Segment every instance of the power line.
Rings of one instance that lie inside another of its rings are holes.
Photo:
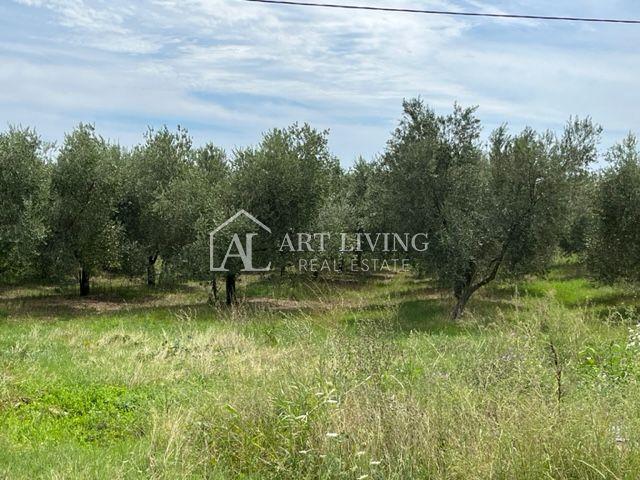
[[[317,7],[356,10],[361,10],[387,12],[425,14],[455,16],[478,17],[505,19],[523,19],[578,22],[601,23],[624,24],[640,24],[640,20],[626,19],[592,18],[581,17],[511,14],[488,13],[434,10],[367,6],[361,5],[349,5],[283,0],[243,0],[249,2],[269,4],[291,5],[296,6]]]

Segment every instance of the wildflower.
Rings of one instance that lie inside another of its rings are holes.
[[[622,429],[618,426],[613,426],[612,429],[614,436],[615,441],[618,446],[622,445],[622,444],[626,443],[627,439],[623,436],[622,431]]]
[[[326,437],[331,438],[336,438],[340,435],[338,434],[340,433],[330,432],[326,434]]]
[[[381,461],[377,461],[373,460],[370,463],[370,465],[375,466],[377,466],[381,464]]]
[[[628,334],[627,349],[638,349],[640,346],[640,325],[636,325],[635,327],[628,329]]]

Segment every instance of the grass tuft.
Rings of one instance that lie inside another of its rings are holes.
[[[124,281],[108,280],[90,299],[78,300],[66,291],[38,285],[1,289],[0,324],[0,478],[136,478],[359,479],[454,478],[541,479],[637,478],[640,474],[640,345],[638,303],[630,286],[602,286],[580,277],[575,266],[562,265],[543,278],[533,278],[514,287],[493,287],[474,298],[465,317],[456,323],[449,320],[450,298],[429,283],[398,275],[337,280],[245,279],[240,288],[241,305],[233,309],[209,306],[207,289],[194,284],[150,291]]]

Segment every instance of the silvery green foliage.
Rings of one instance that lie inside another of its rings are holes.
[[[347,223],[345,232],[383,232],[385,224],[384,213],[381,209],[380,200],[382,194],[380,190],[382,186],[379,180],[380,176],[378,170],[379,166],[377,162],[367,162],[360,157],[345,175],[343,191],[341,193],[352,210],[352,215]]]
[[[459,316],[472,293],[497,278],[498,273],[516,274],[542,269],[551,257],[563,227],[571,178],[583,174],[592,158],[588,155],[576,155],[570,158],[563,158],[560,142],[551,133],[539,134],[528,128],[517,135],[510,135],[505,127],[498,128],[491,136],[487,152],[480,145],[480,122],[475,116],[475,109],[464,109],[456,106],[451,114],[441,117],[418,100],[404,102],[404,116],[390,141],[381,162],[385,196],[385,212],[391,227],[397,231],[429,234],[430,248],[415,259],[427,273],[434,275],[442,284],[452,288],[459,302],[452,316]],[[591,136],[576,141],[588,151],[591,144]]]
[[[63,272],[75,273],[79,268],[91,273],[96,273],[101,269],[114,266],[117,262],[122,231],[120,225],[114,219],[119,194],[118,185],[120,157],[120,149],[107,143],[104,139],[96,134],[93,125],[81,124],[71,133],[66,135],[52,172],[51,197],[51,236],[49,240],[49,252],[56,267]]]
[[[560,244],[564,252],[582,254],[586,251],[589,238],[592,234],[595,222],[594,209],[595,190],[597,185],[597,176],[594,172],[583,169],[579,169],[569,178],[570,186],[567,209],[567,216],[561,238]],[[598,156],[598,146],[603,128],[595,123],[588,117],[584,119],[570,118],[566,126],[560,142],[560,152],[564,161],[576,164],[597,162]]]
[[[295,124],[285,129],[275,129],[266,133],[258,146],[237,151],[232,165],[231,202],[237,209],[242,208],[252,213],[272,230],[272,235],[255,252],[259,264],[266,264],[271,261],[274,267],[282,267],[293,261],[296,255],[278,252],[283,237],[288,233],[311,232],[326,195],[332,191],[341,174],[339,162],[328,150],[327,139],[328,132],[320,132],[307,125]]]
[[[315,223],[315,232],[325,232],[330,234],[325,243],[325,251],[323,255],[313,255],[324,260],[332,260],[336,264],[341,265],[367,257],[368,252],[357,252],[356,234],[369,232],[375,234],[384,231],[387,224],[380,200],[382,197],[380,177],[378,170],[379,166],[377,162],[368,162],[359,157],[350,169],[340,176],[331,192],[325,196],[323,203]],[[385,254],[380,251],[376,251],[375,258],[382,258]],[[340,252],[343,245],[353,252]],[[347,235],[343,244],[341,234]]]
[[[46,223],[47,200],[49,184],[49,171],[45,161],[45,146],[33,130],[10,127],[8,131],[0,133],[0,210],[0,280],[13,280],[35,275],[38,266],[40,251],[47,232]]]
[[[357,231],[358,218],[356,214],[356,205],[349,202],[348,191],[342,191],[335,194],[328,195],[325,199],[316,219],[314,223],[315,226],[314,231],[330,234],[323,241],[324,252],[309,252],[306,256],[310,259],[317,259],[321,261],[330,261],[340,265],[347,261],[351,254],[341,252],[342,245],[341,236],[342,233],[353,234]],[[349,235],[350,241],[353,235]],[[350,242],[347,246],[352,247]]]
[[[210,279],[209,233],[226,220],[232,214],[226,206],[229,193],[229,173],[230,168],[225,151],[211,144],[208,144],[192,151],[192,157],[185,174],[180,181],[174,183],[160,203],[167,205],[167,217],[173,216],[170,221],[180,224],[191,231],[184,231],[185,245],[167,259],[167,266],[176,277],[196,279]],[[222,249],[221,236],[218,243]]]
[[[186,130],[179,127],[175,133],[164,127],[158,131],[150,130],[145,134],[145,143],[132,151],[128,159],[128,172],[124,194],[118,209],[118,216],[125,229],[127,242],[133,246],[129,251],[140,252],[144,256],[139,263],[134,261],[127,262],[139,273],[146,267],[150,284],[156,284],[155,271],[157,259],[161,256],[167,258],[174,256],[186,245],[192,241],[194,236],[194,218],[188,204],[189,200],[188,196],[189,170],[192,160],[192,141]]]
[[[623,141],[610,149],[607,155],[609,165],[601,175],[595,199],[595,231],[589,250],[589,266],[596,274],[607,280],[621,279],[640,280],[640,153],[636,137],[630,134]]]

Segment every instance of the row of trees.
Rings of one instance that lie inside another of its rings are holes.
[[[544,270],[559,247],[582,257],[593,273],[608,280],[640,277],[640,167],[637,141],[631,135],[606,153],[607,168],[594,172],[601,129],[589,119],[569,121],[561,135],[527,129],[515,135],[500,126],[484,144],[481,140],[481,127],[474,110],[455,107],[451,115],[438,115],[417,99],[404,102],[404,114],[381,156],[370,163],[360,159],[346,172],[326,146],[328,133],[297,125],[267,132],[258,146],[233,151],[232,156],[211,144],[196,148],[185,129],[148,131],[142,144],[129,150],[104,140],[91,125],[79,125],[58,148],[44,143],[31,129],[10,128],[0,135],[0,278],[5,281],[76,274],[82,295],[89,294],[92,275],[102,271],[145,277],[149,286],[156,285],[158,274],[209,279],[208,232],[242,207],[272,228],[271,240],[257,249],[261,260],[282,271],[302,253],[280,252],[278,248],[284,234],[299,232],[385,232],[428,233],[430,244],[425,252],[411,252],[416,272],[434,277],[439,283],[451,289],[457,301],[452,316],[459,317],[473,293],[498,277]],[[321,255],[345,256],[335,246]],[[235,273],[227,275],[233,289]]]

